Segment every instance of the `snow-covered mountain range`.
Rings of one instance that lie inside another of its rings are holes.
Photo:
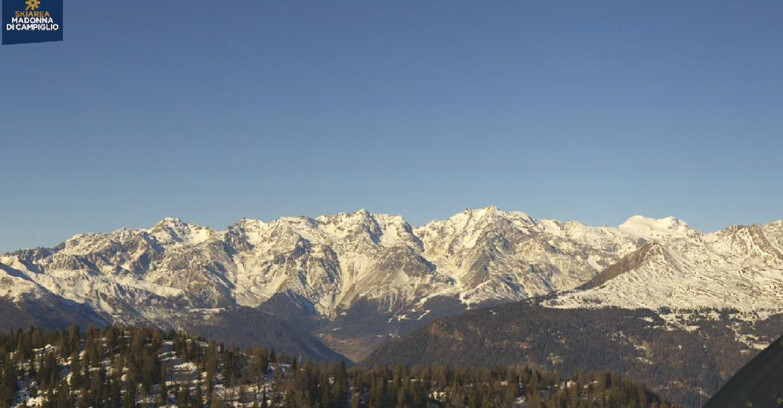
[[[464,212],[414,228],[401,217],[362,211],[313,218],[288,216],[268,223],[244,218],[221,232],[168,217],[148,229],[122,229],[104,234],[79,234],[53,248],[28,249],[0,255],[0,298],[20,303],[53,296],[90,309],[110,321],[153,324],[164,327],[181,327],[196,319],[202,321],[231,308],[246,307],[288,314],[287,318],[317,333],[328,345],[354,359],[363,357],[371,347],[435,318],[480,305],[520,300],[559,292],[545,302],[552,307],[696,308],[701,307],[729,307],[756,313],[783,310],[783,220],[762,226],[735,226],[713,233],[701,233],[677,218],[652,219],[634,215],[618,227],[591,227],[575,221],[538,220],[522,212],[504,212],[493,206]],[[354,324],[372,315],[373,324]]]
[[[686,223],[676,219],[649,220],[638,216],[631,218],[618,228],[643,239],[647,244],[602,273],[596,280],[577,290],[562,294],[545,304],[558,307],[613,306],[625,308],[716,309],[734,309],[752,314],[783,311],[783,221],[776,221],[766,225],[734,226],[712,233],[703,233],[690,228]]]

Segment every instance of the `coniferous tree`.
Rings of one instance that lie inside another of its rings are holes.
[[[610,373],[577,373],[570,377],[526,366],[500,367],[492,369],[404,366],[347,369],[344,362],[327,364],[304,361],[300,366],[298,358],[282,354],[278,361],[289,361],[291,366],[275,363],[274,370],[268,371],[272,352],[259,348],[240,349],[202,342],[183,333],[113,326],[99,330],[91,327],[85,334],[83,343],[79,343],[78,332],[32,329],[0,334],[0,408],[25,401],[14,401],[17,383],[26,384],[27,392],[41,398],[43,408],[78,407],[130,408],[154,399],[157,405],[168,405],[172,392],[179,407],[224,407],[228,404],[267,408],[271,406],[340,408],[351,407],[396,407],[425,408],[432,405],[430,398],[442,406],[496,407],[513,405],[516,398],[525,398],[527,407],[587,408],[610,407],[669,408],[668,404],[643,386]],[[170,361],[191,361],[199,371],[187,372],[186,364],[170,371]],[[57,361],[64,352],[58,348],[67,348],[69,359]],[[169,376],[176,377],[176,387],[170,388]],[[60,379],[60,373],[70,369],[70,376]],[[16,350],[12,358],[5,350]],[[30,359],[24,360],[16,355],[28,355]],[[137,398],[140,389],[145,395]],[[45,346],[34,350],[36,344]],[[37,390],[29,384],[38,384]]]
[[[13,362],[6,356],[4,359],[2,370],[3,377],[2,378],[2,401],[6,406],[10,407],[18,390],[17,379],[17,372]]]
[[[74,402],[73,398],[71,394],[71,390],[69,386],[67,381],[63,380],[58,385],[56,396],[55,408],[70,408],[73,406]]]
[[[160,384],[157,400],[158,405],[167,405],[169,401],[169,392],[167,384],[168,377],[165,364],[161,365]]]
[[[178,407],[187,407],[189,404],[189,394],[187,388],[181,385],[180,385],[178,393],[177,392],[176,405]]]
[[[199,408],[203,407],[204,402],[204,400],[200,383],[195,386],[195,389],[192,401],[192,405],[195,407]]]

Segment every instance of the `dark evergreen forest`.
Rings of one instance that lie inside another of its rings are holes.
[[[91,325],[83,332],[76,326],[62,330],[45,330],[35,327],[25,330],[8,331],[0,335],[0,408],[35,406],[47,408],[83,407],[106,407],[115,408],[171,406],[182,407],[318,407],[322,408],[361,407],[560,407],[670,407],[668,403],[642,385],[605,372],[579,372],[567,378],[558,373],[524,365],[490,368],[450,368],[446,366],[407,366],[403,365],[347,368],[345,362],[315,363],[260,347],[237,347],[174,331],[165,332],[157,329],[110,326],[100,329]]]

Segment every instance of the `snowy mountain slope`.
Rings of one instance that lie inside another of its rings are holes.
[[[580,290],[562,294],[545,304],[557,307],[578,308],[586,305],[657,309],[665,307],[675,309],[724,308],[745,311],[783,311],[783,229],[780,221],[766,225],[734,226],[712,233],[706,234],[693,230],[681,221],[671,218],[650,222],[639,217],[633,217],[619,228],[642,238],[651,243],[609,268],[598,278]]]
[[[38,285],[31,280],[24,274],[0,262],[0,298],[13,301],[18,301],[26,297],[35,299],[43,295],[44,290]]]
[[[292,291],[310,300],[321,314],[330,315],[340,306],[349,305],[358,298],[395,298],[391,307],[437,294],[487,293],[482,299],[497,298],[487,286],[499,289],[498,296],[516,299],[573,287],[637,246],[636,240],[610,228],[592,228],[573,222],[539,221],[521,213],[508,213],[490,207],[480,210],[468,210],[446,221],[431,223],[415,230],[401,217],[359,211],[315,218],[287,217],[269,223],[244,219],[220,232],[168,217],[149,229],[137,230],[122,229],[106,234],[79,234],[53,249],[26,250],[4,255],[0,259],[35,282],[64,297],[96,306],[110,313],[114,310],[110,305],[99,305],[94,293],[107,293],[120,300],[132,295],[134,291],[143,291],[166,299],[183,301],[193,307],[219,307],[231,304],[257,306],[280,291]]]
[[[424,256],[436,264],[439,270],[455,279],[457,283],[455,288],[463,302],[470,304],[490,300],[518,300],[573,288],[590,279],[624,255],[640,247],[644,242],[616,229],[607,227],[589,227],[574,221],[564,223],[553,220],[537,220],[522,212],[504,212],[492,206],[479,210],[467,210],[444,221],[435,221],[415,230],[425,246]]]
[[[415,228],[398,216],[361,211],[316,217],[285,217],[269,222],[243,218],[222,232],[169,217],[147,229],[122,229],[104,234],[80,234],[51,249],[30,249],[0,255],[0,297],[13,300],[25,294],[45,293],[87,307],[111,321],[181,327],[197,319],[209,319],[224,311],[245,306],[279,314],[318,333],[331,346],[353,358],[361,358],[371,347],[437,318],[481,305],[514,301],[564,291],[546,304],[553,307],[616,306],[631,308],[682,307],[744,307],[749,310],[780,308],[783,262],[783,221],[761,226],[735,226],[710,234],[701,233],[677,218],[651,219],[635,215],[618,227],[590,227],[578,222],[537,219],[521,212],[506,212],[492,206],[465,212]]]
[[[90,307],[66,300],[51,293],[22,274],[7,265],[0,263],[0,327],[7,328],[20,328],[32,325],[38,325],[55,328],[64,328],[73,324],[105,324],[106,320],[93,311]]]
[[[227,308],[245,307],[262,308],[278,294],[288,294],[299,303],[299,318],[316,322],[318,326],[355,316],[381,322],[363,334],[332,325],[324,338],[338,344],[373,343],[405,332],[440,315],[456,313],[479,304],[517,300],[579,286],[624,255],[643,245],[643,240],[611,227],[594,228],[572,221],[537,220],[525,214],[490,208],[467,210],[447,220],[433,222],[415,229],[401,217],[360,211],[313,218],[288,216],[270,222],[242,219],[221,232],[169,217],[147,229],[122,229],[104,234],[79,234],[52,249],[31,249],[0,255],[0,260],[13,274],[8,279],[15,292],[39,288],[67,300],[87,306],[114,321],[165,326],[189,321],[189,315],[213,315]]]
[[[693,229],[685,222],[672,216],[659,219],[650,218],[639,215],[634,215],[621,224],[618,228],[622,231],[649,241],[657,241],[666,239],[691,237],[699,233]]]

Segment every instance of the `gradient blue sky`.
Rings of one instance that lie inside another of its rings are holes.
[[[242,216],[267,220],[286,215],[315,215],[360,209],[401,214],[415,225],[469,208],[493,204],[542,218],[575,219],[594,225],[616,225],[632,214],[680,217],[701,230],[715,230],[734,223],[764,223],[783,216],[783,1],[491,1],[140,1],[65,1],[65,42],[0,47],[0,250],[55,244],[78,232],[149,226],[167,215],[222,229]]]

